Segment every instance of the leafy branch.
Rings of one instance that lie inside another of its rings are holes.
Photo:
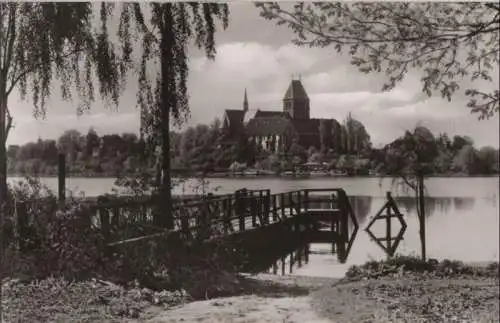
[[[292,29],[295,34],[293,43],[299,46],[320,47],[333,46],[338,53],[347,51],[352,57],[351,64],[356,65],[361,72],[367,73],[384,71],[388,79],[382,88],[383,92],[393,89],[397,83],[401,82],[410,69],[419,69],[422,73],[423,91],[430,97],[433,91],[439,91],[442,97],[450,101],[454,94],[460,87],[457,81],[468,76],[472,82],[477,80],[494,81],[490,75],[499,65],[500,44],[498,40],[500,36],[500,14],[497,6],[493,4],[472,3],[300,3],[293,5],[292,9],[283,9],[280,3],[255,3],[265,19],[276,21],[277,25],[285,25]],[[500,102],[494,91],[475,98],[478,94],[472,91],[464,91],[470,98],[468,105],[472,113],[478,113],[481,119],[488,118],[498,111]]]

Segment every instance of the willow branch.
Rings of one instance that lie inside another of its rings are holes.
[[[6,40],[4,46],[4,60],[2,68],[2,74],[7,75],[10,64],[12,59],[13,53],[14,44],[16,36],[16,27],[15,25],[16,9],[15,5],[11,5],[10,9],[8,27],[6,35]]]
[[[39,63],[35,63],[30,66],[26,68],[16,76],[14,77],[13,75],[10,86],[8,86],[8,90],[6,91],[6,95],[8,96],[21,78],[33,72],[38,68],[45,64],[44,62],[37,62]],[[79,48],[63,55],[57,58],[54,57],[50,61],[54,62],[58,59],[64,59],[76,54],[85,50],[84,48]]]

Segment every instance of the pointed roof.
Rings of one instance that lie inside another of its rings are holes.
[[[285,101],[287,99],[309,99],[307,94],[300,80],[292,80],[286,93],[284,97]]]
[[[257,110],[257,111],[254,116],[254,118],[267,117],[280,117],[289,118],[289,114],[285,112],[281,111]]]
[[[265,136],[277,134],[282,134],[286,133],[289,128],[293,130],[293,126],[289,118],[281,117],[265,116],[267,117],[260,117],[251,119],[248,123],[246,129],[248,136]]]
[[[248,102],[247,93],[246,87],[244,93],[243,107],[243,111],[248,111],[249,106]]]

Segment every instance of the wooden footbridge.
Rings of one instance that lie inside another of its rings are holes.
[[[358,224],[346,192],[342,189],[309,189],[273,194],[268,190],[239,190],[232,194],[222,195],[210,195],[187,199],[177,198],[172,209],[174,213],[174,230],[168,230],[170,234],[175,233],[184,240],[241,239],[250,241],[257,244],[261,241],[270,241],[262,237],[271,235],[278,236],[293,233],[295,238],[301,237],[311,242],[335,244],[341,254],[348,255],[358,228]],[[111,245],[131,243],[141,239],[149,239],[165,234],[165,230],[155,224],[155,206],[159,205],[152,196],[146,196],[142,198],[126,199],[112,199],[100,198],[98,203],[90,207],[91,225],[100,229]]]
[[[308,189],[272,194],[270,190],[249,190],[243,189],[227,195],[210,195],[186,198],[176,197],[172,207],[175,228],[168,230],[156,224],[161,215],[158,211],[159,200],[154,196],[130,197],[101,197],[87,205],[81,217],[93,228],[101,232],[109,246],[127,247],[131,244],[154,240],[169,235],[188,242],[193,241],[199,242],[226,239],[237,248],[252,250],[260,258],[276,259],[283,250],[274,250],[277,244],[289,249],[298,243],[332,243],[341,261],[347,257],[358,229],[358,224],[346,192],[339,188],[332,189]],[[19,228],[26,227],[26,220],[20,218]]]

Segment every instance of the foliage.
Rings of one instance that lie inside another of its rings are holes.
[[[4,270],[3,274],[11,276],[26,275],[30,278],[44,278],[48,276],[64,277],[70,280],[75,279],[79,280],[94,277],[104,277],[123,284],[138,280],[142,286],[158,289],[166,288],[173,289],[185,287],[196,297],[213,296],[227,288],[220,279],[228,279],[234,270],[234,256],[239,253],[228,243],[223,241],[206,244],[196,239],[190,243],[179,239],[177,234],[167,232],[163,235],[109,247],[99,229],[92,224],[86,204],[70,199],[65,207],[57,212],[57,202],[48,189],[40,184],[37,180],[29,179],[12,190],[12,196],[16,196],[16,204],[31,203],[28,213],[30,231],[22,230],[16,232],[16,236],[11,237],[6,259],[2,266]],[[20,240],[29,238],[37,242],[29,248],[18,249]],[[218,228],[210,228],[209,234],[221,234]],[[200,183],[206,191],[207,180]],[[41,197],[46,197],[42,202]]]
[[[153,156],[147,156],[144,150],[144,143],[133,133],[114,134],[99,136],[91,127],[86,136],[75,130],[67,130],[56,140],[44,140],[40,139],[36,142],[26,144],[21,146],[11,145],[8,150],[8,173],[22,175],[28,174],[53,175],[57,174],[57,157],[58,153],[66,154],[67,173],[88,176],[98,175],[103,176],[112,176],[139,173],[143,171],[154,171],[154,161]]]
[[[161,156],[159,160],[161,172],[161,184],[159,188],[162,196],[161,211],[163,224],[167,227],[173,226],[173,220],[169,208],[172,201],[171,192],[171,167],[170,122],[179,125],[183,123],[189,115],[188,94],[187,90],[188,68],[187,62],[189,45],[194,45],[200,49],[204,49],[206,56],[210,59],[215,59],[215,33],[218,20],[225,29],[228,24],[228,8],[227,4],[193,3],[150,3],[145,6],[138,3],[123,3],[120,20],[120,36],[131,54],[132,50],[131,41],[136,37],[142,41],[142,50],[139,54],[138,82],[137,101],[141,111],[141,135],[146,139],[147,147],[153,151],[161,147]],[[151,15],[149,21],[145,18],[147,14]],[[131,28],[131,23],[135,24],[136,28]],[[148,77],[151,72],[155,78]]]
[[[95,76],[99,85],[99,93],[103,99],[109,99],[117,106],[119,97],[128,67],[128,58],[125,51],[122,58],[115,52],[106,27],[106,20],[109,4],[100,3],[100,29],[92,25],[93,3],[27,3],[0,3],[0,200],[4,200],[7,193],[6,175],[7,171],[5,144],[10,130],[14,124],[7,100],[14,89],[18,90],[22,99],[26,99],[29,94],[33,103],[35,117],[44,116],[54,80],[60,80],[62,99],[70,100],[75,88],[79,101],[78,112],[88,109],[95,98]],[[0,226],[3,225],[4,210],[0,208]]]
[[[433,135],[427,128],[419,126],[415,128],[413,132],[406,131],[404,135],[393,142],[386,147],[385,171],[391,174],[395,174],[402,177],[407,185],[416,190],[416,184],[417,176],[422,175],[428,175],[432,173],[434,159],[438,156],[438,152]]]
[[[348,153],[359,153],[370,150],[371,146],[370,136],[362,123],[352,117],[350,112],[349,114],[345,119],[343,125],[341,126],[342,142],[342,151]]]
[[[382,261],[371,261],[359,266],[351,266],[346,273],[346,279],[350,281],[354,280],[358,280],[366,278],[379,278],[385,276],[390,276],[397,274],[404,277],[405,273],[414,272],[420,273],[425,272],[437,277],[449,277],[471,275],[489,277],[498,277],[498,262],[489,264],[488,266],[477,266],[467,265],[459,261],[451,261],[447,259],[440,262],[434,259],[423,260],[419,258],[408,256],[399,256],[401,255]]]
[[[465,89],[464,94],[470,97],[468,105],[473,113],[478,113],[480,118],[489,118],[500,109],[500,92],[496,87],[490,92],[484,92],[484,81],[490,82],[494,81],[490,74],[497,74],[499,61],[500,7],[497,3],[438,3],[432,2],[418,3],[297,3],[289,10],[283,9],[284,5],[273,3],[256,3],[264,18],[276,21],[278,25],[286,25],[293,30],[296,36],[292,41],[299,46],[322,47],[333,46],[337,52],[348,52],[352,57],[351,63],[364,73],[385,72],[388,79],[381,90],[387,91],[393,89],[411,69],[418,69],[422,74],[423,91],[430,96],[433,91],[439,91],[443,98],[450,100],[453,94],[459,90],[458,80],[468,77],[469,82],[478,82],[478,88]]]
[[[150,306],[175,306],[187,302],[190,298],[185,291],[169,291],[165,290],[159,291],[133,286],[124,287],[111,282],[96,279],[76,282],[54,277],[50,277],[45,279],[28,282],[11,280],[4,283],[5,293],[8,297],[2,298],[2,321],[39,322],[57,321],[70,322],[87,322],[98,321],[121,322],[126,318],[135,319],[140,318]]]
[[[498,262],[487,267],[473,266],[454,261],[440,261],[430,260],[425,262],[413,257],[398,257],[388,261],[375,262],[353,267],[349,271],[349,276],[339,282],[323,288],[313,294],[315,308],[326,317],[337,322],[448,322],[489,322],[497,320],[499,307],[498,302],[499,293],[498,286]]]
[[[301,163],[306,161],[308,156],[306,149],[298,144],[294,142],[295,143],[292,143],[288,150],[287,155],[293,159],[299,159]]]
[[[57,175],[57,145],[76,148],[63,148],[69,157],[71,150],[76,159],[67,158],[67,173],[82,176],[117,176],[119,181],[139,181],[144,183],[128,184],[141,186],[147,182],[154,185],[155,156],[144,149],[144,142],[133,133],[99,135],[91,128],[86,136],[72,130],[61,135],[66,139],[48,140],[40,140],[20,146],[10,145],[8,151],[8,169],[10,174],[16,175],[37,174],[41,176]],[[191,127],[182,132],[171,132],[171,141],[172,145],[171,156],[173,170],[184,169],[193,172],[200,171],[208,173],[220,169],[226,169],[236,160],[247,160],[256,159],[255,153],[251,153],[251,144],[230,148],[220,147],[215,139],[220,133],[221,129],[216,127],[216,121],[212,125]],[[485,174],[498,174],[498,149],[486,146],[479,149],[475,148],[471,139],[465,136],[454,135],[450,140],[447,134],[443,133],[433,137],[437,155],[428,165],[430,175],[441,175],[464,174],[468,175]],[[386,167],[386,155],[391,154],[393,147],[399,139],[381,149],[371,148],[365,157],[371,162],[366,167],[364,155],[352,156],[355,172],[365,174],[370,168],[390,175],[394,171]],[[325,161],[337,166],[339,170],[347,171],[343,164],[337,165],[337,155],[331,151],[325,154],[314,151],[309,152],[297,145],[292,145],[291,152],[299,155],[297,163],[308,161],[319,162]],[[282,170],[291,168],[292,156],[281,156],[272,154],[259,161],[257,166],[271,170]],[[464,149],[468,150],[472,157],[465,162]],[[205,137],[213,138],[209,141],[205,140]],[[246,164],[252,165],[253,161]],[[73,142],[69,142],[70,137]]]
[[[74,199],[69,199],[64,207],[60,208],[55,197],[51,191],[37,180],[28,178],[25,182],[21,182],[13,186],[10,193],[9,214],[8,220],[12,221],[16,230],[9,237],[6,263],[2,263],[7,274],[23,273],[35,277],[44,277],[50,275],[61,275],[70,279],[88,277],[101,269],[104,249],[104,239],[98,232],[92,229],[88,212],[85,206]]]

